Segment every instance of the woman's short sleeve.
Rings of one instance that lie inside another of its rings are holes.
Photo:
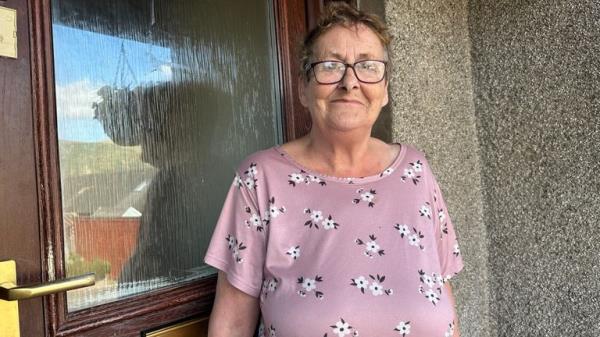
[[[435,212],[434,221],[435,226],[434,230],[437,240],[437,246],[441,270],[443,277],[447,279],[452,277],[462,270],[463,266],[462,256],[460,252],[456,233],[440,188],[433,174],[431,174],[431,185]]]
[[[249,188],[236,173],[234,181],[228,193],[204,260],[208,264],[226,273],[228,281],[236,288],[256,298],[260,295],[263,277],[263,268],[266,251],[265,240],[266,230],[256,200],[256,192],[251,183]]]

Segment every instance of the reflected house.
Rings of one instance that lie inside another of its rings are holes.
[[[138,235],[140,220],[146,205],[147,191],[154,174],[150,167],[148,170],[85,175],[81,176],[65,177],[65,184],[77,192],[65,195],[63,202],[65,230],[65,243],[70,243],[65,248],[67,257],[72,256],[79,256],[85,261],[103,260],[109,263],[110,269],[108,277],[113,280],[118,279],[122,267],[134,252]]]

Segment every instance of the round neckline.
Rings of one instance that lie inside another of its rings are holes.
[[[400,143],[391,143],[400,146],[400,150],[390,165],[382,171],[376,174],[363,177],[338,177],[325,174],[307,168],[298,162],[288,153],[282,149],[282,145],[278,145],[273,148],[278,154],[295,167],[300,170],[313,176],[315,176],[323,180],[336,182],[345,184],[354,185],[368,183],[383,179],[391,175],[397,168],[404,157],[406,152],[406,146]]]

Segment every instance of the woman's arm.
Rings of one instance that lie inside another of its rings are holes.
[[[449,299],[450,299],[452,306],[454,309],[454,332],[452,337],[460,337],[458,321],[458,317],[456,309],[456,305],[455,301],[450,284],[451,283],[447,282],[445,284],[445,290],[447,293]]]
[[[219,270],[215,300],[209,323],[208,337],[250,337],[254,334],[257,323],[259,311],[259,300],[241,291],[230,284],[225,273]]]

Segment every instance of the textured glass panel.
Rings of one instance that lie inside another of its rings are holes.
[[[232,181],[234,169],[244,155],[280,142],[279,102],[271,3],[263,0],[216,1],[116,0],[96,2],[73,0],[53,1],[53,30],[57,115],[65,242],[66,269],[69,276],[94,271],[99,281],[95,287],[72,291],[67,294],[69,312],[166,286],[174,286],[215,272],[201,262],[227,190]]]

